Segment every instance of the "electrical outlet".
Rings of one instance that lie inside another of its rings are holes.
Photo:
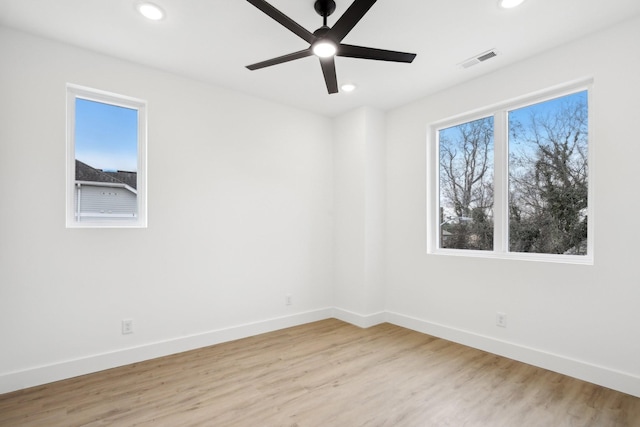
[[[123,335],[128,334],[132,334],[133,332],[133,320],[131,319],[123,319],[122,322],[122,333]]]
[[[496,315],[496,326],[506,328],[507,324],[507,317],[506,313],[501,312],[497,312]]]
[[[285,305],[287,305],[288,306],[293,304],[292,297],[292,295],[291,294],[287,294],[285,297]]]

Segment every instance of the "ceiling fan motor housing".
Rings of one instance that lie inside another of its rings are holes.
[[[330,16],[334,12],[336,8],[336,4],[334,0],[316,0],[314,4],[314,8],[319,15],[323,17]]]
[[[313,35],[320,39],[321,38],[325,37],[324,36],[330,29],[328,26],[324,25],[313,32]]]

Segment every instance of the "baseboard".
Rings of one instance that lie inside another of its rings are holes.
[[[599,385],[638,397],[640,397],[640,377],[613,369],[583,361],[500,340],[492,337],[485,336],[439,324],[392,312],[385,312],[386,322],[458,343],[512,359]]]
[[[4,374],[0,375],[0,394],[100,371],[178,353],[282,329],[333,317],[333,308],[325,308],[256,322],[248,323],[164,341],[147,344],[139,346],[91,356]]]
[[[368,315],[362,315],[348,310],[337,308],[333,308],[333,317],[335,318],[362,328],[367,328],[382,323],[386,322],[386,312],[380,312]]]
[[[640,377],[605,367],[520,345],[408,316],[391,312],[380,312],[367,315],[363,315],[339,308],[326,308],[211,331],[92,356],[0,375],[0,394],[126,365],[260,334],[330,318],[335,318],[360,327],[365,328],[386,322],[523,362],[626,393],[640,398]]]

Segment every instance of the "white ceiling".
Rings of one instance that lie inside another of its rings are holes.
[[[345,43],[414,53],[418,55],[412,65],[347,58],[336,58],[338,83],[352,82],[358,86],[357,91],[328,95],[317,58],[309,57],[255,71],[246,70],[246,65],[306,48],[306,43],[245,0],[152,0],[167,12],[166,19],[157,22],[149,21],[139,15],[135,7],[137,0],[0,0],[0,24],[196,79],[330,116],[364,105],[386,110],[483,74],[640,14],[640,0],[528,0],[516,9],[506,10],[499,8],[496,0],[379,0],[344,40]],[[313,8],[314,0],[270,0],[273,6],[312,32],[323,24]],[[464,70],[459,63],[490,49],[497,49],[498,57]],[[336,0],[337,8],[328,23],[331,27],[353,0]]]

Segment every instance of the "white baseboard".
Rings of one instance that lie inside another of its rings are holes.
[[[0,394],[100,371],[129,364],[204,347],[329,318],[336,318],[359,327],[366,328],[386,322],[516,360],[576,378],[626,393],[640,398],[640,377],[605,367],[520,345],[408,316],[391,312],[381,312],[367,315],[363,315],[339,308],[326,308],[317,310],[235,326],[120,350],[0,375]]]
[[[380,312],[372,314],[366,315],[362,315],[351,311],[338,308],[333,308],[333,317],[335,318],[362,328],[366,328],[380,324],[386,322],[386,312]]]
[[[0,375],[0,394],[100,371],[191,350],[273,331],[333,317],[333,308],[326,308],[262,321],[254,322],[192,335],[91,356],[4,374]]]
[[[392,312],[385,312],[386,321],[392,324],[448,340],[512,359],[596,384],[638,397],[640,397],[640,377],[613,369],[583,361],[500,340],[466,331]]]

